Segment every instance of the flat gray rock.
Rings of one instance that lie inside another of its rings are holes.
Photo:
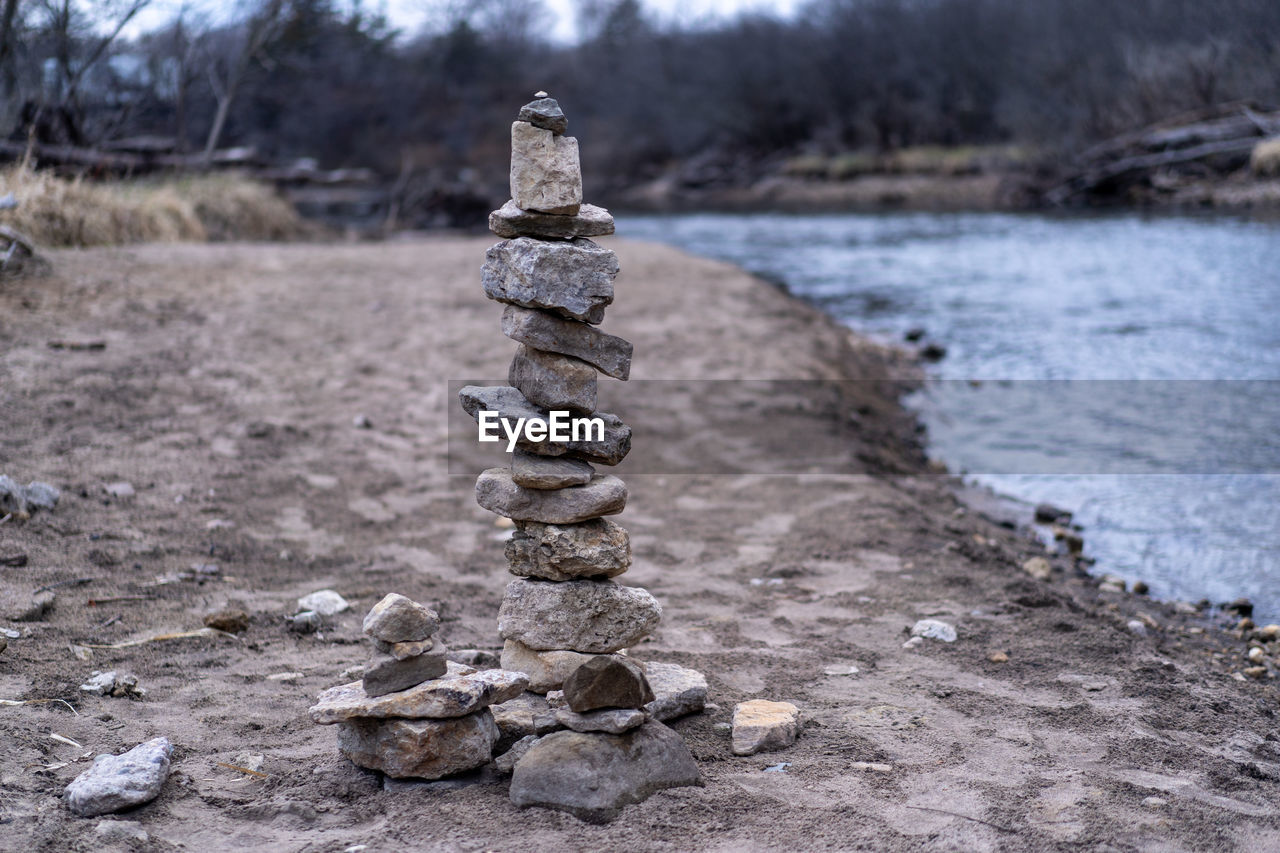
[[[434,611],[400,594],[390,593],[377,602],[365,617],[363,623],[364,632],[375,639],[388,643],[397,643],[423,641],[435,634],[440,624],[438,616]]]
[[[0,517],[11,513],[21,517],[26,516],[36,509],[53,510],[60,498],[60,491],[50,484],[34,480],[24,487],[7,476],[0,474]]]
[[[441,643],[435,643],[431,650],[415,656],[402,659],[390,654],[375,654],[365,669],[361,684],[367,696],[374,697],[405,690],[427,681],[438,678],[447,672],[446,647]]]
[[[562,442],[543,441],[531,442],[522,438],[518,443],[519,448],[538,455],[556,457],[567,455],[606,465],[617,465],[630,452],[632,437],[631,429],[615,415],[597,411],[589,416],[603,422],[603,436],[581,434],[579,439]],[[518,390],[510,386],[465,386],[459,392],[459,398],[465,411],[475,419],[481,410],[497,412],[497,418],[506,419],[514,426],[521,418],[548,422],[549,415],[547,411],[530,403]]]
[[[594,577],[613,577],[624,573],[632,562],[629,534],[619,525],[604,517],[570,525],[548,524],[527,521],[516,523],[516,529],[504,548],[513,575],[557,581]]]
[[[594,367],[576,358],[533,348],[521,344],[509,367],[508,380],[530,403],[551,410],[565,410],[580,414],[590,413],[596,409],[597,389],[597,374]]]
[[[137,806],[152,800],[159,794],[170,770],[171,743],[165,738],[161,737],[145,742],[120,755],[103,754],[96,757],[92,765],[73,780],[65,790],[64,796],[70,812],[83,817],[88,817],[106,814]]]
[[[581,580],[558,582],[518,579],[508,584],[499,613],[499,633],[505,639],[513,639],[534,650],[568,650],[586,653],[608,653],[635,644],[657,626],[661,619],[661,607],[655,598],[643,589],[618,585],[611,581]]]
[[[608,708],[639,709],[655,698],[640,665],[620,655],[599,655],[585,662],[570,674],[563,686],[564,699],[568,709],[580,714]]]
[[[491,705],[490,710],[501,733],[499,750],[527,735],[540,735],[563,728],[555,719],[554,713],[543,696],[536,693],[528,691],[503,703]]]
[[[590,364],[606,375],[622,380],[628,379],[634,345],[624,339],[602,332],[592,325],[573,320],[568,320],[547,312],[508,304],[502,316],[502,332],[509,338],[541,350],[572,356]]]
[[[338,732],[338,748],[341,753],[358,766],[376,770],[395,778],[437,779],[483,766],[491,760],[493,748],[500,736],[490,711],[484,709],[476,713],[449,719],[351,719],[341,723]]]
[[[510,188],[512,198],[519,208],[547,213],[573,215],[579,212],[583,195],[578,143],[575,138],[561,135],[522,120],[512,123],[511,140]]]
[[[708,693],[706,677],[698,671],[672,663],[650,661],[644,664],[646,677],[655,696],[654,700],[646,704],[645,708],[654,719],[665,721],[704,710]]]
[[[560,724],[574,732],[601,732],[611,734],[621,734],[642,725],[648,717],[642,710],[617,708],[578,713],[566,708],[555,710],[555,717]]]
[[[612,475],[595,475],[588,484],[555,490],[528,489],[516,484],[510,468],[492,468],[481,472],[476,484],[476,498],[479,505],[492,512],[519,521],[536,521],[555,524],[568,524],[619,513],[626,507],[627,491],[624,482]]]
[[[615,735],[594,733],[556,732],[540,739],[516,762],[510,789],[511,801],[520,807],[537,806],[566,811],[587,822],[606,822],[618,816],[626,805],[642,802],[654,793],[667,788],[703,785],[700,773],[684,741],[673,731],[660,723],[651,721],[625,734]]]
[[[522,237],[497,243],[486,251],[486,261],[482,268],[482,282],[486,296],[497,301],[546,310],[571,319],[597,324],[603,320],[605,309],[614,299],[613,282],[620,269],[615,253],[585,238],[577,238],[567,241],[547,241]]]
[[[323,692],[309,712],[314,723],[331,724],[354,718],[379,718],[442,719],[464,716],[493,704],[504,702],[522,694],[530,681],[523,673],[499,669],[479,671],[449,661],[447,675],[399,692],[370,698],[359,681],[331,688]]]
[[[511,465],[513,479],[516,484],[526,488],[541,489],[557,489],[589,483],[595,473],[594,468],[587,462],[567,457],[549,457],[530,453],[517,448],[513,453]]]
[[[499,237],[510,238],[525,236],[545,239],[605,236],[615,232],[614,220],[608,210],[594,205],[582,204],[577,215],[550,214],[521,209],[513,200],[509,200],[498,210],[490,213],[488,222],[490,230]]]
[[[515,640],[509,639],[505,642],[501,657],[503,669],[521,672],[529,677],[528,691],[545,694],[549,691],[558,690],[571,672],[591,657],[591,655],[567,650],[534,650]]]
[[[567,118],[556,100],[549,97],[544,97],[533,101],[523,106],[518,113],[518,121],[530,122],[533,126],[549,130],[558,135],[564,133],[567,129]]]

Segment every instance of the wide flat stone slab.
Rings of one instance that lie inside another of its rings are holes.
[[[577,238],[567,241],[547,241],[521,237],[497,243],[486,251],[486,261],[482,268],[482,284],[486,295],[494,300],[530,308],[543,309],[567,318],[597,324],[603,320],[605,309],[614,299],[613,281],[620,269],[615,253],[585,238]]]
[[[607,334],[588,324],[563,318],[547,312],[508,304],[502,316],[502,332],[509,338],[541,350],[572,356],[590,364],[606,375],[622,380],[628,379],[634,345],[620,337]]]
[[[585,821],[606,822],[618,816],[626,805],[642,802],[654,793],[667,788],[703,785],[701,775],[685,743],[675,732],[658,722],[651,721],[625,734],[618,735],[595,733],[557,732],[538,739],[516,763],[510,788],[511,801],[520,807],[539,806],[568,812]]]
[[[601,732],[611,734],[621,734],[642,725],[648,718],[646,713],[637,709],[613,708],[581,713],[575,712],[567,708],[560,708],[555,711],[555,718],[562,726],[576,732]]]
[[[568,524],[619,513],[624,509],[628,493],[625,484],[616,476],[596,474],[588,484],[555,490],[528,489],[516,484],[510,468],[492,468],[482,472],[476,482],[476,498],[479,505],[492,512],[519,521],[535,521],[554,524]]]
[[[619,525],[604,517],[570,525],[548,524],[537,522],[517,522],[516,529],[504,548],[513,575],[557,581],[596,577],[612,577],[624,573],[631,564],[632,558],[629,533]]]
[[[644,706],[654,719],[665,721],[701,711],[705,708],[708,692],[706,677],[698,671],[672,663],[649,661],[644,664],[645,674],[655,698]]]
[[[530,403],[551,410],[566,410],[578,413],[589,413],[595,410],[597,397],[597,374],[594,366],[575,358],[522,345],[518,349],[509,367],[508,380]]]
[[[511,140],[510,190],[512,198],[520,208],[548,213],[572,215],[579,212],[583,194],[578,143],[575,138],[561,135],[549,129],[536,126],[526,121],[516,121],[512,123]]]
[[[751,700],[737,704],[733,713],[731,734],[732,740],[732,750],[735,755],[749,755],[762,751],[771,751],[786,748],[794,743],[799,732],[800,710],[792,703],[763,700]]]
[[[323,692],[309,712],[312,720],[319,724],[332,724],[355,718],[380,718],[441,719],[458,717],[475,712],[492,704],[504,702],[522,693],[528,685],[528,678],[523,673],[499,669],[479,671],[449,661],[447,675],[417,685],[409,689],[376,697],[369,697],[359,681],[334,687]]]
[[[582,204],[577,215],[557,215],[522,209],[513,200],[509,200],[500,209],[490,213],[488,221],[490,230],[498,236],[505,238],[515,238],[523,236],[547,239],[571,239],[575,237],[593,237],[613,234],[615,230],[614,219],[607,209],[588,204]]]
[[[499,731],[487,707],[477,713],[449,719],[352,719],[341,722],[338,731],[338,747],[340,752],[358,766],[380,771],[394,778],[437,779],[483,766],[491,760],[493,748],[499,738]]]
[[[615,415],[603,412],[593,412],[590,417],[600,419],[603,425],[603,436],[587,436],[584,430],[578,439],[560,442],[519,440],[517,446],[522,450],[544,456],[561,456],[566,454],[604,465],[617,465],[630,452],[632,437],[631,429]],[[496,412],[498,418],[507,420],[513,429],[520,419],[549,422],[549,412],[532,404],[515,388],[510,386],[465,386],[459,392],[459,398],[465,411],[475,419],[482,410]],[[505,433],[499,428],[502,446],[506,446]]]
[[[508,584],[499,613],[499,632],[504,639],[513,639],[534,650],[566,650],[598,654],[612,652],[635,644],[660,623],[662,610],[658,601],[644,589],[620,586],[611,581],[581,580],[558,582],[518,579]]]
[[[501,655],[501,664],[504,669],[522,672],[529,677],[528,691],[541,694],[560,689],[570,673],[592,656],[588,654],[566,650],[534,650],[516,640],[506,639]]]
[[[588,462],[568,457],[552,457],[529,453],[517,448],[512,454],[511,468],[513,480],[522,487],[537,489],[557,489],[589,483],[596,471]]]

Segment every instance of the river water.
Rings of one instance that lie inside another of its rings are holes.
[[[902,213],[898,214],[701,214],[621,217],[619,235],[672,244],[697,254],[727,260],[786,286],[859,332],[893,343],[920,327],[948,352],[930,371],[932,382],[910,400],[928,427],[931,454],[971,480],[1019,501],[1052,503],[1070,510],[1085,529],[1086,554],[1096,559],[1095,571],[1146,581],[1159,598],[1224,602],[1243,595],[1254,600],[1258,618],[1280,621],[1280,223],[1229,218]]]

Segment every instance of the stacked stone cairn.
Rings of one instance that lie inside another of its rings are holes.
[[[362,624],[376,651],[361,680],[335,687],[323,692],[309,712],[315,723],[338,725],[338,750],[358,766],[381,771],[390,777],[435,779],[488,765],[500,733],[488,706],[518,697],[528,687],[528,678],[521,673],[495,669],[481,671],[446,659],[446,648],[436,635],[440,624],[435,611],[394,592],[376,603]]]
[[[512,575],[499,614],[503,669],[526,673],[533,692],[545,694],[563,687],[566,706],[555,710],[557,724],[574,730],[523,739],[506,759],[515,758],[511,797],[519,805],[540,805],[569,811],[585,819],[610,819],[624,806],[666,787],[702,784],[684,741],[645,707],[661,700],[670,717],[702,708],[706,680],[689,669],[662,670],[664,693],[656,698],[643,668],[618,653],[645,638],[660,623],[661,607],[648,591],[614,582],[632,564],[628,532],[605,517],[622,512],[629,493],[620,478],[597,472],[594,465],[617,465],[630,451],[631,430],[614,415],[597,411],[597,371],[624,381],[629,377],[632,344],[596,329],[613,297],[613,282],[620,269],[615,253],[588,239],[614,232],[609,211],[583,203],[577,140],[565,135],[567,119],[556,101],[539,92],[512,123],[511,200],[490,215],[490,229],[505,240],[488,249],[481,279],[487,297],[505,303],[501,331],[520,345],[510,366],[507,386],[462,388],[459,398],[469,415],[490,411],[507,420],[547,421],[551,410],[601,419],[604,433],[562,442],[521,440],[508,467],[485,470],[476,481],[478,504],[516,522],[505,552]]]

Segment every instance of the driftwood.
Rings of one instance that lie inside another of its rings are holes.
[[[31,145],[27,143],[0,141],[0,158],[21,159],[29,154],[38,163],[55,166],[73,166],[114,173],[143,173],[159,169],[198,170],[207,167],[223,168],[256,166],[262,163],[254,148],[245,147],[216,150],[208,160],[201,154],[144,153],[123,150],[117,151],[65,146]]]
[[[1138,182],[1159,188],[1174,185],[1177,169],[1194,163],[1201,170],[1233,169],[1246,162],[1250,152],[1263,139],[1280,134],[1280,112],[1266,112],[1249,103],[1234,102],[1175,117],[1136,131],[1124,134],[1086,149],[1063,179],[1044,196],[1051,204],[1063,204],[1078,196],[1117,192]]]

